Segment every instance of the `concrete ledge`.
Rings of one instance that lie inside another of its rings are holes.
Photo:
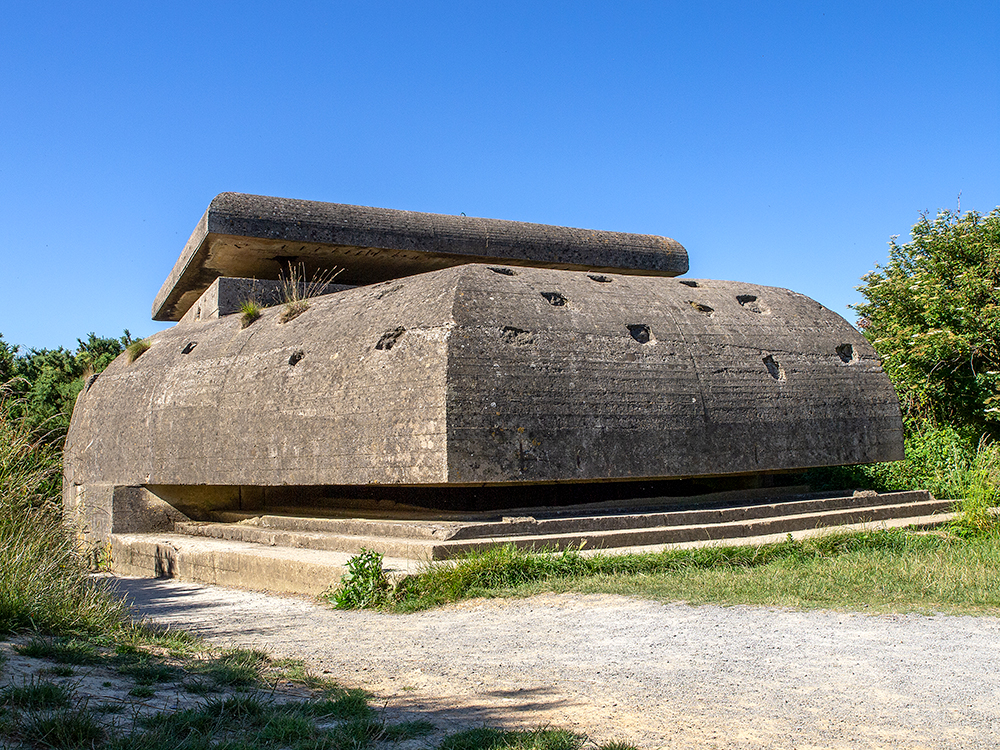
[[[339,581],[350,558],[364,548],[384,554],[384,567],[391,578],[417,572],[427,563],[500,544],[513,544],[522,549],[555,550],[583,546],[583,554],[618,554],[719,545],[759,545],[832,533],[912,526],[930,528],[953,520],[953,501],[934,500],[925,491],[850,498],[813,499],[810,513],[798,502],[760,506],[768,515],[762,518],[747,507],[724,509],[722,517],[707,517],[697,524],[685,513],[674,514],[675,525],[644,526],[644,513],[606,518],[606,528],[583,532],[571,528],[578,525],[573,519],[560,519],[553,534],[536,527],[535,533],[490,536],[496,524],[480,524],[481,537],[449,541],[411,536],[391,537],[404,524],[385,524],[380,537],[371,526],[365,536],[300,530],[314,524],[323,529],[331,519],[256,517],[262,523],[177,523],[176,533],[116,534],[111,537],[112,570],[117,574],[150,577],[168,577],[242,588],[318,595]],[[836,506],[839,500],[855,500],[860,507],[822,508],[824,501]],[[280,525],[299,530],[281,530]]]
[[[116,534],[111,537],[112,572],[121,575],[177,579],[247,589],[319,595],[338,582],[351,555],[324,551],[270,547],[245,543],[193,538],[175,534]],[[388,559],[383,562],[388,569],[408,572],[417,565],[410,561]]]
[[[303,264],[308,279],[318,271],[342,266],[339,283],[363,285],[472,262],[500,262],[513,265],[673,276],[688,272],[687,252],[677,241],[665,237],[562,227],[501,220],[425,213],[224,192],[212,201],[152,304],[154,320],[179,320],[216,278],[222,276],[274,279],[289,265]]]

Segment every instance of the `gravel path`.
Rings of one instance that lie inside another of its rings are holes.
[[[300,599],[161,580],[119,579],[118,584],[143,616],[197,633],[221,644],[265,646],[277,655],[299,656],[345,685],[371,690],[392,719],[423,718],[452,731],[486,723],[511,727],[549,724],[583,732],[596,740],[625,739],[644,748],[990,748],[1000,746],[1000,617],[880,615],[656,603],[615,596],[548,595],[518,600],[477,600],[413,615],[340,612]]]

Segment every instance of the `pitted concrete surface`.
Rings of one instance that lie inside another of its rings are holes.
[[[137,613],[158,623],[186,629],[221,644],[265,646],[277,655],[301,657],[345,685],[369,689],[391,718],[425,718],[445,732],[482,725],[566,727],[602,742],[619,737],[645,748],[995,748],[1000,737],[1000,617],[887,615],[656,603],[615,596],[548,595],[520,600],[476,600],[410,616],[336,611],[310,601],[164,580],[118,579],[117,586],[132,599]]]

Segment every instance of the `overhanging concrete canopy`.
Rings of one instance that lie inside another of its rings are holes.
[[[581,229],[463,216],[455,216],[222,192],[211,202],[153,303],[153,319],[178,321],[211,283],[220,276],[276,279],[287,266],[303,264],[306,276],[336,267],[344,268],[337,281],[345,284],[364,285],[469,263],[491,263],[571,270],[588,270],[652,276],[676,276],[688,272],[687,251],[675,240],[659,236]]]

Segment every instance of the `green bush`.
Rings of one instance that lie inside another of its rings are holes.
[[[859,289],[866,301],[854,307],[859,316],[859,326],[878,352],[900,398],[905,418],[915,424],[951,425],[962,433],[1000,437],[1000,206],[987,215],[941,211],[933,221],[924,214],[911,230],[912,242],[900,244],[895,237],[891,239],[889,263],[866,274]]]
[[[383,555],[374,551],[362,548],[358,554],[350,559],[347,564],[347,571],[342,577],[338,587],[330,593],[329,597],[339,609],[348,609],[378,607],[386,601],[390,587],[382,566]]]

